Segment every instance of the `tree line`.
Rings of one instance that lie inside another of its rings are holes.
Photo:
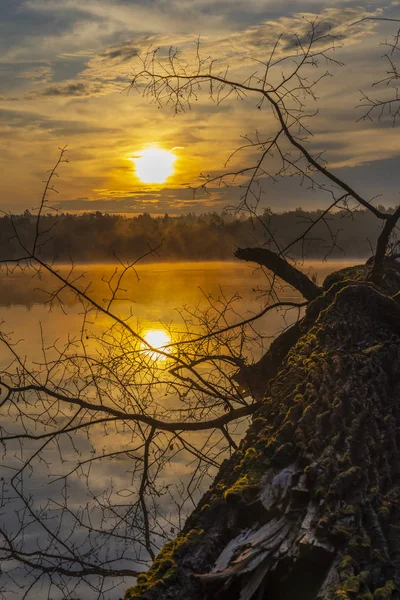
[[[111,261],[116,258],[123,260],[134,259],[148,249],[160,247],[155,254],[150,255],[149,260],[231,260],[237,247],[260,245],[285,248],[289,243],[291,255],[296,258],[325,259],[356,258],[369,256],[374,252],[373,243],[379,234],[380,225],[369,210],[348,211],[343,209],[324,217],[322,210],[308,211],[298,208],[287,212],[276,213],[266,210],[263,215],[255,217],[226,213],[188,214],[181,216],[152,216],[146,213],[131,217],[98,212],[77,214],[62,213],[42,215],[40,223],[39,250],[43,259],[59,262],[98,262]],[[20,250],[20,239],[29,247],[36,234],[36,216],[27,211],[20,215],[6,215],[0,218],[0,260],[16,259]],[[379,210],[389,213],[394,211],[380,206]],[[315,223],[309,234],[303,234]],[[299,242],[292,242],[300,236]]]

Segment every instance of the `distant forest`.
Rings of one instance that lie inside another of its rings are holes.
[[[40,222],[40,254],[43,259],[61,262],[114,262],[116,257],[122,260],[135,259],[150,249],[162,245],[148,260],[156,261],[187,260],[232,260],[235,248],[264,244],[272,249],[276,249],[272,236],[282,250],[303,233],[311,223],[321,217],[322,211],[306,212],[299,208],[293,211],[273,214],[268,212],[256,219],[229,213],[194,215],[153,217],[146,213],[135,217],[97,213],[44,215]],[[342,211],[328,216],[325,222],[320,221],[303,242],[299,241],[290,248],[294,257],[303,256],[310,259],[335,258],[358,258],[370,256],[379,232],[380,223],[369,211],[358,211],[351,213]],[[21,253],[14,231],[29,249],[35,236],[36,218],[27,211],[22,215],[0,217],[0,258],[4,260],[17,258]]]

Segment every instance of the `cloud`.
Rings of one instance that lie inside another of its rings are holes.
[[[39,114],[32,112],[28,112],[15,110],[5,109],[0,109],[0,124],[4,125],[8,125],[10,127],[18,127],[22,128],[36,124],[36,125],[40,125],[49,122],[47,118]]]
[[[168,34],[137,35],[118,44],[113,44],[101,52],[91,54],[76,78],[50,86],[40,91],[38,95],[51,96],[91,96],[121,91],[130,83],[137,55],[157,48],[157,58],[161,64],[168,62],[170,47],[177,46],[182,50],[184,59],[195,62],[197,54],[197,36],[190,34],[176,35],[172,33]],[[299,42],[307,42],[306,33],[310,28],[309,22],[315,18],[315,14],[296,14],[290,17],[282,17],[273,21],[267,21],[245,28],[226,37],[206,36],[201,41],[200,51],[202,55],[217,59],[217,69],[229,62],[231,70],[254,66],[254,60],[263,60],[280,35],[280,41],[276,51],[276,59],[297,51]],[[320,15],[321,23],[318,28],[318,35],[323,37],[323,43],[329,46],[329,41],[324,38],[326,34],[345,37],[347,46],[355,44],[362,38],[368,36],[376,25],[373,21],[353,27],[349,34],[348,24],[361,17],[379,14],[379,11],[362,11],[358,8],[325,8]],[[103,3],[93,2],[81,10],[103,11]],[[44,4],[48,9],[53,5],[48,2]]]
[[[186,188],[165,188],[155,190],[140,188],[136,191],[123,191],[116,193],[111,190],[97,190],[104,193],[98,198],[87,197],[59,200],[54,200],[51,205],[58,210],[68,212],[89,212],[96,211],[129,214],[139,214],[146,212],[153,214],[163,214],[167,212],[171,214],[184,214],[188,212],[202,213],[215,210],[221,210],[231,203],[233,198],[237,198],[237,190],[225,188],[210,188],[207,193],[199,191],[195,193],[192,189]]]
[[[46,96],[89,96],[100,93],[102,90],[101,84],[94,85],[89,83],[79,82],[70,82],[72,83],[67,83],[56,86],[56,85],[45,88],[39,95]]]
[[[23,71],[16,76],[23,79],[31,80],[37,82],[47,82],[51,80],[53,76],[54,70],[49,66],[39,66],[41,67],[30,69],[32,70]]]
[[[313,21],[318,18],[317,34],[320,39],[314,48],[333,47],[345,43],[348,48],[369,37],[378,24],[372,20],[348,28],[358,18],[378,16],[382,10],[363,10],[358,7],[323,8],[318,16],[314,13],[299,13],[253,24],[238,31],[230,32],[227,38],[222,30],[217,36],[214,31],[200,38],[200,55],[203,60],[209,55],[210,60],[205,60],[203,68],[205,73],[211,61],[215,61],[214,73],[228,65],[231,71],[248,67],[254,68],[256,60],[263,63],[279,38],[275,52],[275,61],[292,54],[289,65],[292,69],[292,60],[298,52],[301,44],[305,47],[309,40],[308,35]],[[181,53],[183,62],[188,71],[197,71],[198,36],[191,34],[176,35],[156,34],[142,36],[138,35],[119,44],[114,45],[99,55],[91,57],[81,74],[81,78],[115,81],[117,76],[125,82],[129,80],[135,67],[134,59],[139,53],[144,57],[148,51],[150,56],[157,50],[156,59],[162,65],[168,67],[170,49],[177,47]],[[279,74],[283,65],[278,65]]]
[[[114,130],[98,123],[89,123],[84,121],[55,119],[34,112],[22,111],[7,109],[0,109],[0,130],[3,136],[7,136],[7,129],[11,130],[9,135],[15,139],[15,130],[17,129],[21,131],[27,143],[27,133],[41,130],[49,132],[51,134],[70,138],[87,134],[106,134],[109,136]]]
[[[201,34],[201,55],[216,58],[215,68],[222,71],[227,63],[234,79],[243,80],[265,60],[279,34],[283,32],[276,57],[296,53],[295,32],[303,42],[308,25],[304,18],[311,20],[318,14],[324,21],[320,31],[340,36],[346,46],[333,52],[334,57],[348,64],[336,78],[326,78],[316,91],[320,97],[318,103],[309,98],[308,108],[320,107],[320,114],[309,123],[315,134],[309,145],[314,150],[328,149],[327,156],[334,167],[351,167],[393,157],[397,150],[394,131],[385,128],[385,136],[371,126],[354,122],[360,115],[353,110],[359,101],[358,87],[365,88],[378,79],[384,66],[379,61],[382,25],[372,20],[348,28],[349,24],[365,16],[379,15],[383,2],[361,6],[352,1],[329,3],[322,0],[282,3],[275,0],[116,0],[29,0],[19,3],[19,16],[11,10],[0,28],[0,47],[4,47],[0,67],[2,77],[0,122],[2,129],[1,153],[7,157],[1,189],[5,204],[31,202],[32,181],[42,181],[42,165],[47,166],[46,158],[60,145],[69,143],[73,160],[62,182],[77,210],[92,210],[94,201],[103,207],[95,209],[122,212],[178,212],[224,206],[233,202],[237,195],[235,188],[213,190],[210,198],[196,197],[180,191],[179,184],[196,180],[199,172],[216,173],[233,150],[242,143],[240,135],[251,134],[257,129],[262,137],[269,135],[276,125],[269,110],[256,110],[257,99],[251,96],[239,102],[233,94],[220,104],[210,102],[207,89],[198,92],[190,111],[173,119],[173,107],[158,109],[156,104],[136,94],[121,94],[130,85],[136,54],[160,47],[160,62],[166,61],[171,45],[182,50],[181,60],[187,64],[196,60],[196,39]],[[148,194],[138,193],[129,157],[151,142],[170,148],[183,146],[178,176],[168,192]],[[268,186],[267,201],[279,203],[279,193]],[[235,156],[234,169],[247,163],[246,153]],[[24,165],[24,172],[16,178],[12,160]],[[305,194],[303,204],[320,201],[315,197]],[[288,192],[285,201],[296,202],[294,192]],[[7,37],[7,30],[19,32],[17,38]],[[280,77],[282,66],[280,62],[276,67],[276,78]],[[311,68],[307,74],[315,78],[317,71]],[[12,171],[14,180],[5,181]]]
[[[217,10],[212,21],[196,7],[191,9],[184,9],[177,3],[170,4],[162,1],[157,1],[150,3],[137,1],[133,2],[114,1],[111,8],[109,2],[105,0],[87,0],[83,2],[79,0],[26,0],[25,5],[30,11],[38,13],[48,13],[62,19],[74,14],[77,21],[89,20],[100,23],[107,23],[108,31],[129,31],[139,33],[157,33],[162,34],[167,31],[173,34],[196,29],[196,26],[204,29],[205,24],[208,30],[221,30],[224,26],[223,19],[219,16]]]
[[[119,195],[109,190],[103,190],[103,194],[97,198],[76,198],[53,201],[52,205],[60,211],[71,212],[92,212],[96,211],[125,214],[139,214],[146,212],[153,214],[185,214],[189,212],[199,214],[209,211],[220,211],[229,206],[236,205],[245,190],[235,186],[229,187],[211,187],[207,194],[200,191],[194,194],[192,189],[165,188],[155,191],[149,190],[121,191]],[[399,204],[397,166],[400,155],[393,158],[369,162],[356,166],[336,168],[332,171],[356,189],[368,200],[374,200],[375,204],[382,204],[387,207]],[[300,185],[299,178],[282,178],[276,183],[264,180],[263,185],[264,193],[261,198],[260,211],[269,206],[275,211],[291,210],[299,206],[310,210],[326,206],[331,200],[331,195],[317,190],[312,192],[306,184]]]
[[[107,61],[111,60],[115,63],[121,62],[125,62],[135,57],[139,52],[139,48],[132,46],[132,42],[126,42],[121,45],[109,48],[105,52],[101,54],[101,58]]]

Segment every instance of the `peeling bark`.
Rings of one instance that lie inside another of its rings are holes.
[[[330,277],[330,288],[310,304],[295,336],[272,377],[267,374],[264,399],[238,451],[223,464],[213,484],[187,522],[182,533],[160,553],[149,572],[138,579],[138,585],[126,592],[125,599],[160,600],[354,600],[400,600],[400,304],[391,296],[398,291],[399,285],[391,270],[385,271],[380,291],[364,281],[368,278],[369,268],[358,267]]]

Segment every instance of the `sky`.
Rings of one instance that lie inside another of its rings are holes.
[[[0,210],[17,213],[37,208],[48,169],[56,162],[60,147],[67,146],[68,164],[60,164],[55,191],[49,198],[47,207],[69,212],[96,211],[130,214],[181,214],[220,211],[239,202],[247,179],[239,176],[228,186],[210,185],[208,192],[192,190],[203,183],[202,175],[216,176],[226,169],[238,171],[254,163],[254,147],[237,153],[225,168],[228,157],[250,137],[266,138],[276,132],[276,121],[267,106],[258,107],[257,95],[239,99],[232,94],[219,103],[209,97],[208,89],[200,89],[187,111],[175,114],[173,103],[159,106],[155,98],[129,86],[145,54],[158,48],[162,68],[171,48],[178,48],[180,60],[189,65],[196,61],[197,51],[205,62],[212,57],[215,71],[222,73],[228,64],[230,79],[241,82],[251,73],[263,71],[262,63],[268,57],[278,36],[282,34],[277,56],[293,53],[293,37],[297,32],[302,40],[308,20],[321,19],[326,30],[339,37],[333,57],[344,66],[321,64],[316,76],[311,68],[310,78],[329,72],[315,88],[316,98],[307,100],[306,110],[316,113],[309,123],[313,136],[306,143],[313,152],[322,152],[331,170],[375,203],[391,206],[398,204],[400,137],[390,118],[362,120],[365,109],[359,106],[363,91],[375,97],[393,92],[384,85],[372,85],[384,78],[388,68],[383,43],[396,33],[396,23],[373,20],[354,23],[364,17],[400,18],[400,2],[323,1],[231,0],[0,0],[0,170]],[[299,207],[314,209],[326,206],[327,196],[294,178],[283,177],[274,182],[264,177],[261,182],[260,211],[267,207],[280,211]],[[175,153],[175,173],[163,184],[145,184],[136,176],[135,159],[145,149],[153,146]],[[266,168],[272,175],[276,166],[273,158]],[[279,78],[282,69],[277,66],[271,77]]]

